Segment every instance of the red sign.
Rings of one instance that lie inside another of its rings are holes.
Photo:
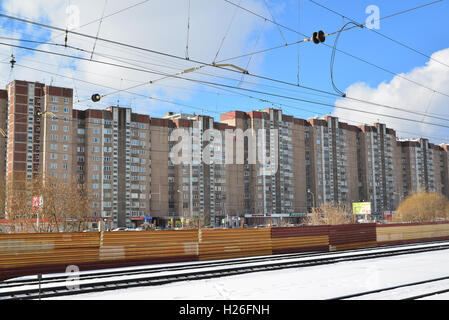
[[[43,200],[42,197],[37,196],[32,198],[32,210],[34,211],[38,211],[42,205],[43,204]]]

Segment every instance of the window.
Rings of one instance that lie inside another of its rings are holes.
[[[99,129],[93,129],[93,134],[99,134]]]
[[[51,125],[51,130],[53,131],[57,131],[58,130],[58,126],[56,125]]]
[[[69,113],[69,108],[67,107],[65,107],[64,110],[65,113]]]
[[[54,96],[52,96],[51,101],[54,102],[58,102],[59,100],[59,98]]]

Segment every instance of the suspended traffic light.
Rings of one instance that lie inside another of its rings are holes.
[[[318,44],[322,42],[325,42],[325,33],[321,30],[317,32],[312,33],[314,34],[313,35],[312,39],[315,44]]]
[[[93,94],[91,98],[93,102],[98,102],[102,99],[101,98],[100,94]]]
[[[14,55],[12,53],[11,58],[11,62],[10,60],[11,68],[12,69],[13,69],[16,62]]]

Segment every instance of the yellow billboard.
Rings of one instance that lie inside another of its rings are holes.
[[[369,202],[362,202],[358,203],[353,203],[353,214],[371,214],[371,203]]]

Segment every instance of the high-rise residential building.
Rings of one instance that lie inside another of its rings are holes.
[[[173,225],[174,220],[192,224],[199,220],[202,225],[236,225],[242,216],[257,217],[281,217],[297,219],[321,204],[336,203],[351,206],[352,202],[369,201],[375,214],[395,210],[400,202],[411,193],[421,189],[439,192],[449,198],[449,160],[448,145],[436,146],[424,138],[416,140],[398,140],[394,130],[380,123],[358,127],[342,122],[331,116],[306,120],[284,114],[282,110],[272,108],[248,112],[234,111],[222,114],[218,123],[208,115],[176,114],[168,113],[163,119],[135,113],[130,108],[115,106],[102,110],[93,109],[79,110],[73,109],[73,90],[26,81],[12,81],[0,95],[0,127],[5,135],[0,142],[0,152],[5,155],[0,162],[0,173],[7,181],[6,192],[13,187],[25,187],[25,182],[37,177],[48,177],[69,183],[74,179],[83,184],[90,198],[88,217],[105,220],[110,227],[133,226],[147,220],[157,221],[159,225]]]
[[[6,90],[0,90],[0,127],[1,131],[0,138],[0,159],[6,159],[7,153],[7,123],[8,109],[7,111],[8,103],[8,94]],[[4,177],[6,173],[6,161],[2,160],[0,163],[0,177]]]
[[[72,115],[76,125],[76,131],[73,136],[76,141],[76,148],[73,152],[74,163],[73,170],[78,176],[79,181],[85,184],[87,192],[92,198],[90,209],[90,215],[95,218],[100,218],[108,220],[115,226],[132,226],[132,220],[140,220],[150,216],[151,176],[151,151],[150,120],[149,116],[132,113],[130,108],[116,107],[111,107],[105,110],[75,110]]]
[[[315,206],[330,203],[348,204],[359,201],[358,172],[357,143],[358,128],[339,121],[336,117],[327,116],[322,119],[312,119],[308,121],[310,125],[308,132],[309,138],[310,182],[310,189],[312,190],[315,200]]]
[[[238,217],[243,203],[242,192],[237,185],[238,179],[241,175],[241,167],[236,164],[226,164],[226,131],[233,131],[234,128],[224,123],[216,123],[212,117],[183,114],[168,114],[165,118],[168,122],[169,128],[167,137],[169,141],[167,150],[171,150],[168,163],[169,208],[168,209],[169,217],[181,217],[186,220],[199,219],[202,224],[220,225],[224,223],[232,223],[233,218]],[[179,144],[178,137],[183,137],[183,143]],[[176,145],[181,147],[178,152]],[[158,179],[163,182],[163,176]]]
[[[254,111],[246,113],[238,111],[231,112],[221,115],[221,122],[231,125],[240,130],[246,138],[242,142],[244,152],[243,175],[238,184],[240,189],[243,185],[244,195],[244,213],[249,214],[261,215],[268,214],[285,214],[289,216],[296,216],[307,211],[306,186],[305,137],[305,121],[284,115],[281,110],[273,109]],[[249,139],[253,139],[252,146]]]
[[[445,162],[445,155],[446,151],[441,147],[428,142],[428,139],[421,138],[416,140],[401,140],[402,158],[403,165],[402,176],[404,196],[422,190],[441,193],[444,194],[447,183],[441,179],[447,177],[447,162]]]
[[[368,201],[373,204],[373,210],[379,212],[394,210],[398,205],[401,194],[402,183],[400,182],[401,176],[401,158],[399,157],[401,150],[398,151],[396,144],[396,135],[395,131],[386,127],[385,124],[376,123],[372,126],[366,125],[360,126],[358,146],[359,152],[359,196],[361,200]]]

